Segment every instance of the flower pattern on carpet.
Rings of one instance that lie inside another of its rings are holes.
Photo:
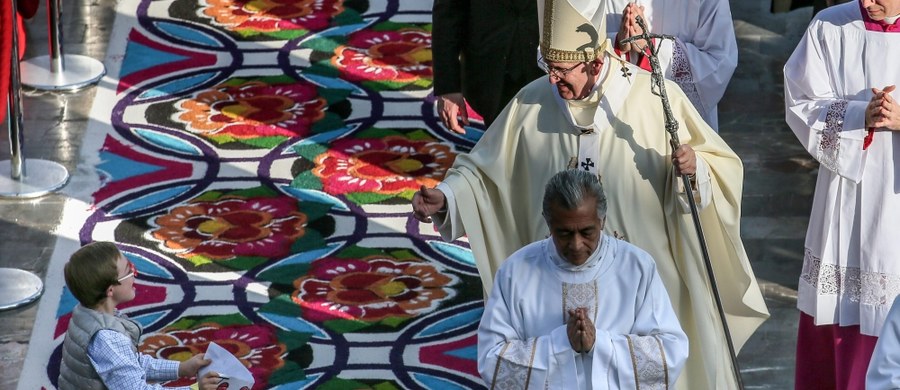
[[[201,3],[200,14],[213,20],[215,25],[220,26],[246,37],[261,35],[266,35],[274,38],[289,39],[296,38],[310,31],[320,31],[328,27],[334,18],[345,10],[344,0],[207,0]]]
[[[363,82],[367,81],[380,82],[390,81],[399,85],[407,85],[422,80],[419,86],[426,87],[430,86],[432,75],[431,35],[429,31],[415,27],[403,27],[396,29],[386,29],[387,25],[379,25],[370,30],[365,30],[352,34],[348,39],[346,44],[335,49],[333,64],[340,69],[344,77],[349,80]]]
[[[305,317],[315,323],[335,319],[357,320],[368,322],[375,322],[390,318],[397,320],[410,318],[426,310],[432,310],[442,301],[454,294],[454,290],[449,288],[458,282],[453,275],[443,274],[433,266],[420,261],[399,261],[388,256],[373,255],[358,259],[348,259],[332,257],[317,260],[312,263],[309,274],[294,282],[293,300],[303,308]]]
[[[253,372],[257,389],[431,388],[483,389],[477,370],[474,335],[483,312],[481,282],[466,241],[442,242],[433,227],[411,218],[409,202],[416,189],[439,183],[459,153],[470,150],[480,136],[477,130],[460,136],[442,127],[434,113],[430,3],[414,0],[120,0],[109,50],[110,82],[99,84],[92,114],[99,138],[85,139],[84,148],[103,151],[92,175],[105,179],[80,199],[94,202],[67,214],[60,234],[70,246],[101,240],[114,241],[138,268],[138,298],[120,308],[145,329],[141,352],[182,361],[216,343],[234,353]],[[19,386],[52,389],[58,385],[63,336],[75,299],[57,283],[48,283],[38,316],[35,330]],[[65,253],[52,259],[48,275],[58,280]],[[166,385],[187,385],[186,379]]]
[[[418,130],[403,132],[373,128],[352,137],[342,138],[331,143],[327,149],[320,145],[308,144],[295,147],[297,153],[311,163],[308,171],[297,176],[293,185],[301,187],[316,188],[333,195],[348,195],[349,199],[361,204],[378,202],[393,197],[409,200],[421,186],[433,187],[439,183],[452,165],[457,153],[450,145],[441,142]]]
[[[150,219],[150,229],[147,234],[150,239],[159,243],[160,248],[198,265],[215,262],[222,263],[241,258],[253,258],[276,259],[284,257],[291,253],[298,240],[306,235],[306,227],[311,220],[310,215],[303,213],[301,201],[265,188],[259,187],[245,190],[223,191],[208,191],[182,205],[174,207],[164,214]]]
[[[249,369],[255,381],[254,389],[265,389],[269,385],[272,374],[286,366],[285,357],[291,348],[295,350],[306,345],[306,335],[290,335],[291,346],[280,340],[279,332],[274,326],[254,324],[239,315],[202,318],[187,317],[157,332],[147,335],[142,341],[139,347],[140,352],[156,358],[184,361],[196,354],[205,352],[209,344],[213,342],[232,353],[236,358]],[[166,386],[189,386],[195,381],[187,377],[165,383]],[[281,334],[282,338],[289,335]]]
[[[313,124],[325,117],[326,100],[318,95],[316,86],[308,82],[298,81],[291,83],[282,83],[275,80],[252,80],[234,79],[201,92],[176,104],[180,111],[178,119],[186,123],[187,130],[221,144],[232,142],[259,143],[258,139],[273,139],[276,143],[291,137],[307,136],[311,131]]]

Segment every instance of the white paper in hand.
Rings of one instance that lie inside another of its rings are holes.
[[[224,378],[217,389],[239,390],[251,390],[255,382],[251,373],[240,361],[228,351],[215,343],[210,343],[204,357],[212,362],[208,365],[200,369],[198,373],[198,379],[202,378],[208,371],[213,371],[224,377],[228,379]]]

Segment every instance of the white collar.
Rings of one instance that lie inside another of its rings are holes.
[[[580,265],[573,265],[565,259],[559,254],[553,241],[552,237],[549,238],[552,249],[549,251],[552,262],[561,270],[569,272],[579,272],[588,270],[593,268],[600,264],[608,242],[605,233],[601,233],[599,240],[599,244],[594,251],[584,263]]]

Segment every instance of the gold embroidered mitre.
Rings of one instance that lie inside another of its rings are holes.
[[[602,56],[608,45],[605,28],[605,12],[600,8],[604,7],[599,0],[544,0],[543,7],[539,7],[539,13],[542,13],[540,51],[544,61],[563,62],[588,62]]]

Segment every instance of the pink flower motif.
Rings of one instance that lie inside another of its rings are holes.
[[[319,31],[328,27],[333,17],[344,11],[343,0],[206,0],[206,6],[201,8],[203,14],[214,19],[216,23],[236,32],[249,35],[295,30]]]
[[[293,84],[270,84],[259,81],[248,81],[238,85],[221,84],[198,94],[195,98],[185,100],[177,105],[182,112],[177,118],[186,122],[188,130],[210,138],[219,138],[224,141],[276,136],[293,137],[308,135],[313,124],[324,117],[325,100],[319,96],[317,87],[307,82],[297,82]]]
[[[452,165],[456,155],[448,145],[433,141],[419,141],[397,136],[391,136],[380,139],[341,139],[333,143],[331,148],[314,159],[316,166],[311,172],[322,181],[324,191],[331,194],[343,194],[357,192],[369,192],[394,195],[419,189],[421,185],[432,187],[438,184]]]
[[[406,28],[396,31],[381,31],[365,30],[352,34],[349,38],[348,43],[335,49],[335,55],[332,59],[333,65],[340,69],[345,78],[352,81],[388,81],[406,84],[412,83],[420,79],[428,79],[430,85],[432,74],[431,34],[426,31],[416,28]]]
[[[346,319],[376,322],[389,317],[409,318],[436,307],[442,301],[454,295],[454,291],[449,287],[457,282],[456,277],[442,273],[429,264],[414,262],[401,262],[381,256],[370,256],[362,259],[323,258],[312,263],[309,273],[294,282],[295,291],[292,295],[293,300],[304,308],[304,317],[312,321],[321,322],[334,319]]]
[[[283,257],[290,253],[290,247],[296,239],[304,235],[307,216],[298,211],[298,200],[286,196],[245,198],[232,195],[212,201],[193,201],[186,205],[174,208],[168,214],[155,218],[150,224],[157,227],[149,232],[152,238],[162,242],[166,248],[176,251],[177,256],[187,259],[199,264],[206,261],[223,261],[239,256],[275,258]]]
[[[249,369],[255,380],[254,389],[266,389],[270,375],[284,365],[284,357],[287,351],[286,346],[277,339],[275,331],[271,326],[261,325],[240,325],[224,326],[214,323],[202,323],[187,329],[169,327],[146,337],[139,347],[140,352],[156,358],[184,361],[196,354],[205,352],[210,342],[214,342],[230,352]],[[190,386],[194,381],[188,378],[183,378],[175,381],[167,382],[167,386]]]

